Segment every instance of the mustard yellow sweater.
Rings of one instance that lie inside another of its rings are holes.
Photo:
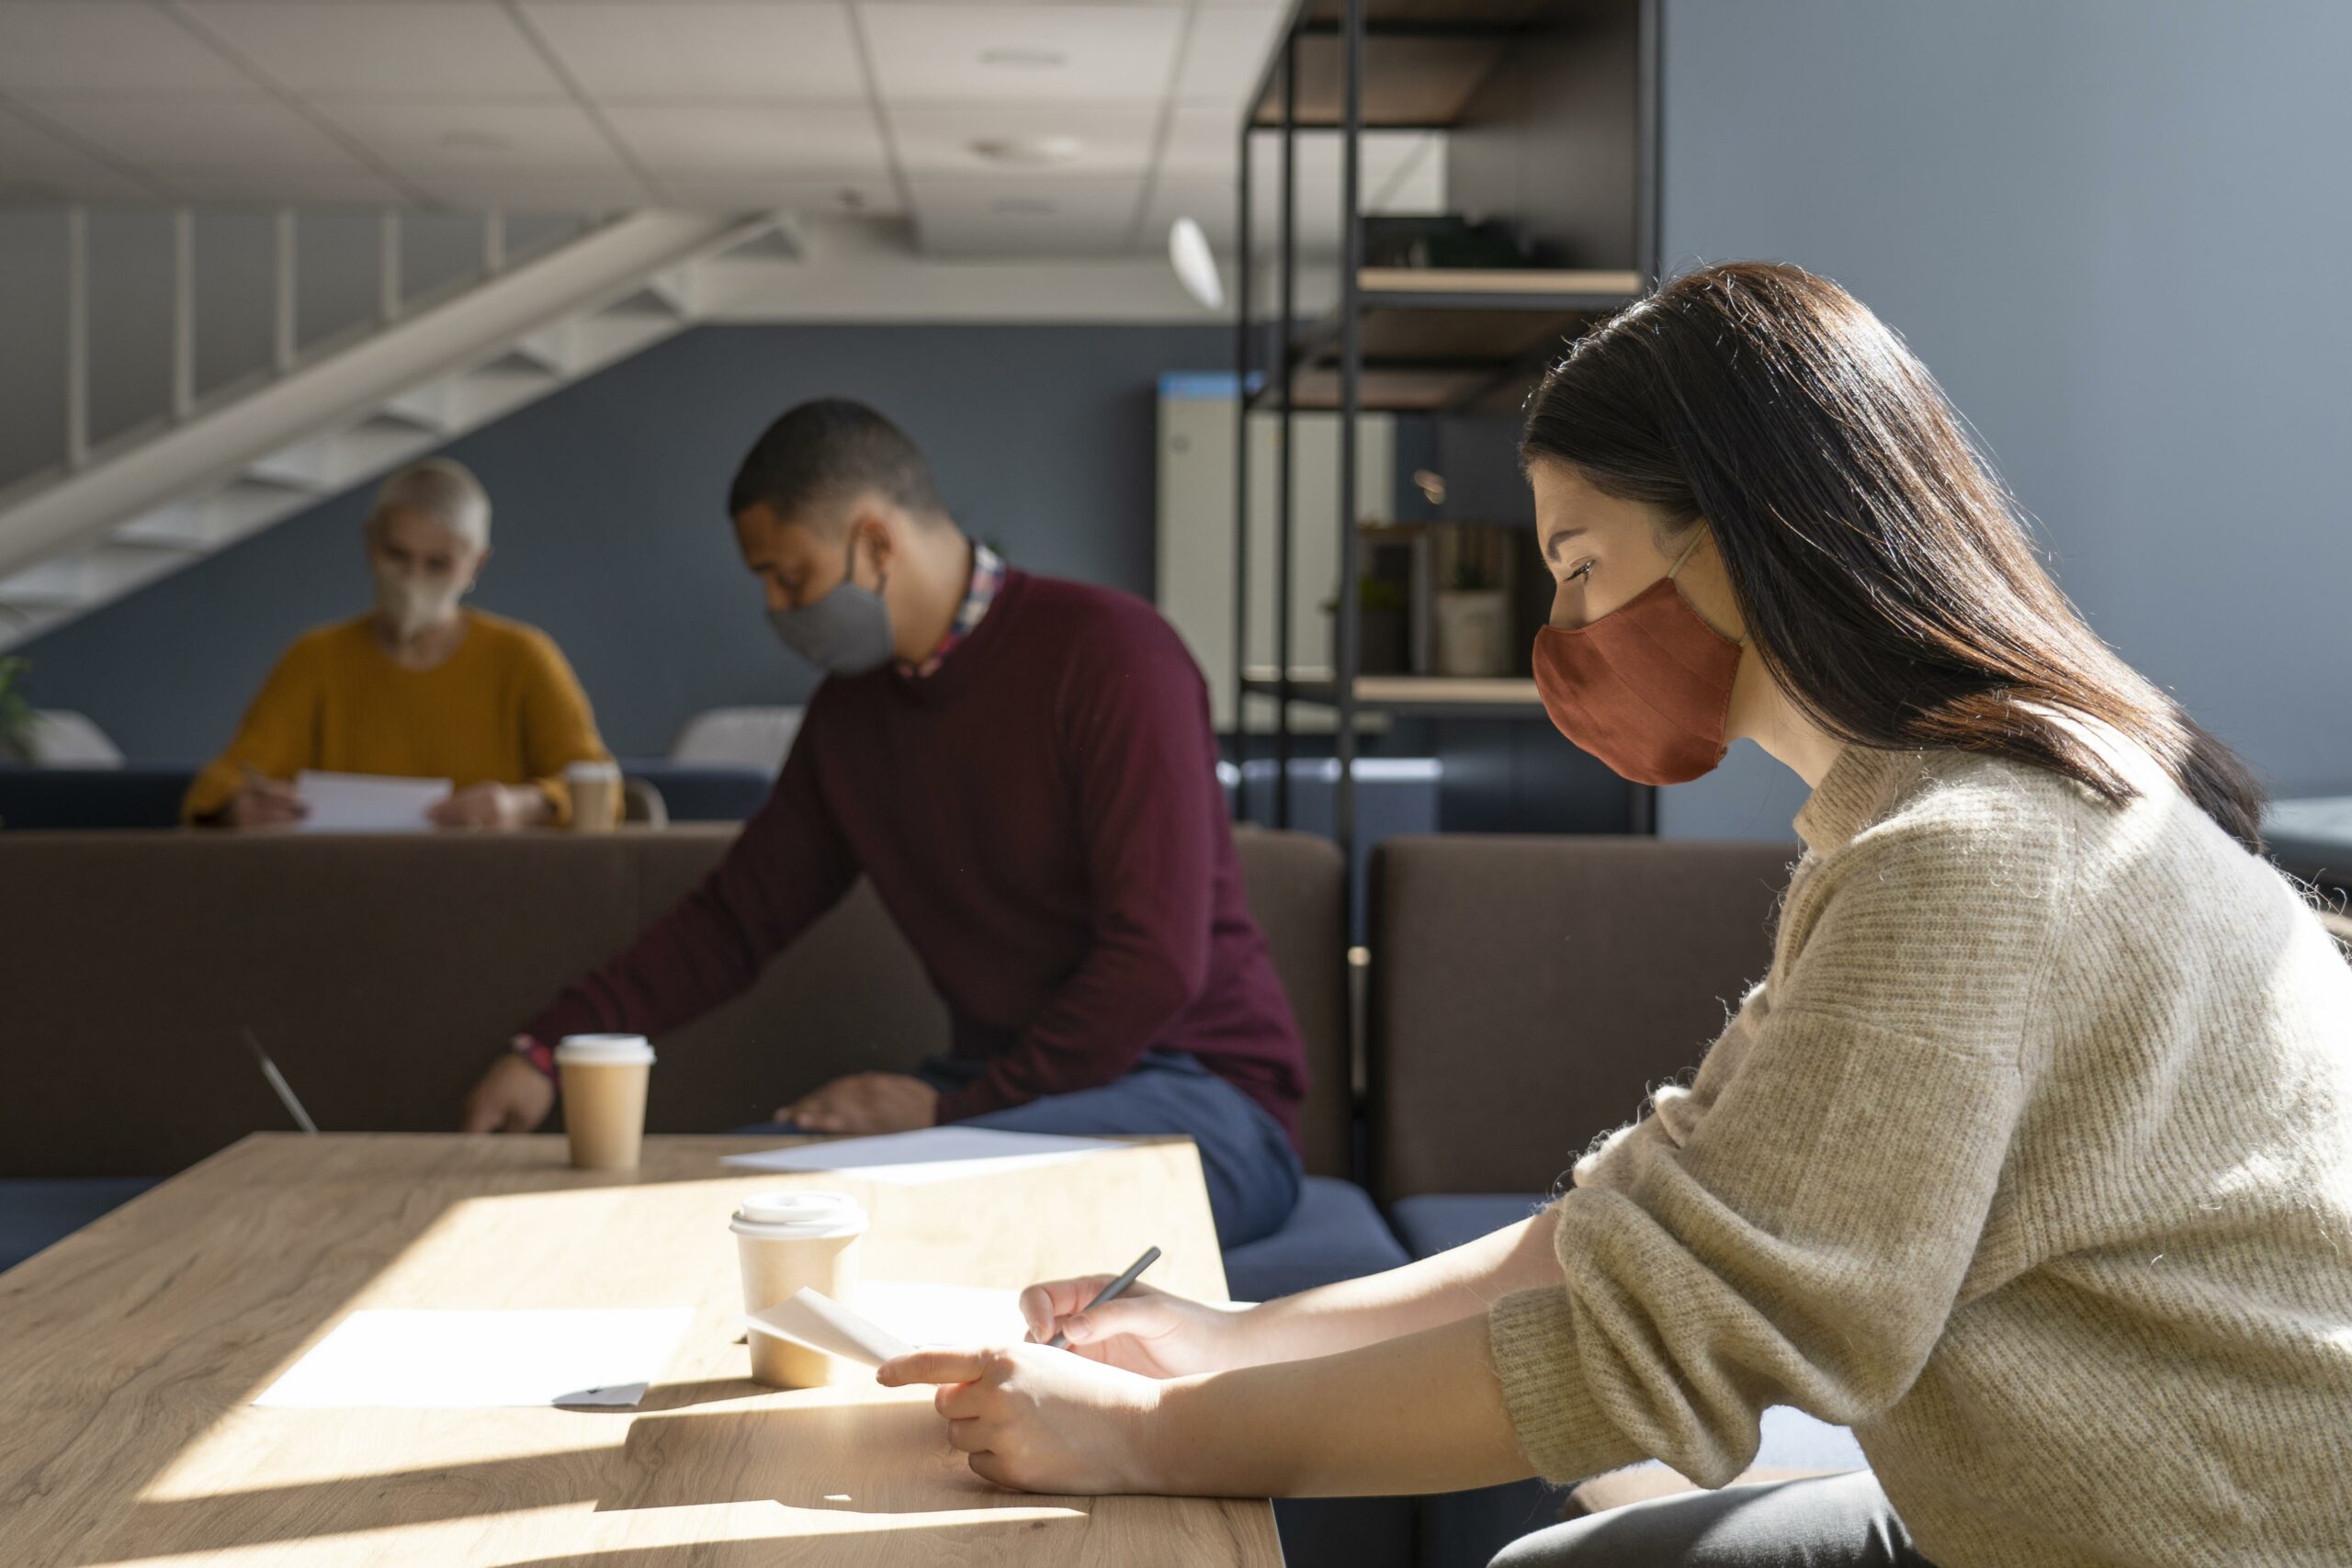
[[[184,818],[193,821],[219,812],[239,787],[246,767],[288,781],[303,769],[451,780],[458,789],[481,782],[537,784],[552,803],[558,821],[569,822],[570,803],[562,772],[571,761],[608,760],[580,683],[552,640],[534,627],[478,611],[466,610],[467,634],[451,658],[431,671],[407,671],[392,661],[378,645],[368,615],[305,634],[279,659],[226,750],[197,777],[183,806]]]
[[[1654,1455],[1703,1485],[1722,1485],[1750,1461],[1764,1406],[1781,1403],[1852,1427],[1887,1495],[1938,1568],[2317,1568],[2352,1562],[2352,971],[2294,887],[2204,818],[2140,751],[2097,732],[2146,793],[2120,808],[2046,770],[1955,753],[1844,750],[1796,819],[1806,846],[1780,913],[1773,960],[1688,1085],[1658,1091],[1648,1116],[1588,1154],[1555,1211],[1561,1285],[1505,1296],[1490,1314],[1492,1351],[1523,1448],[1545,1475],[1567,1481]]]

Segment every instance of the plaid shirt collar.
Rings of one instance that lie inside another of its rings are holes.
[[[973,545],[973,565],[966,594],[947,635],[920,664],[899,660],[896,669],[903,676],[919,680],[935,673],[956,649],[976,629],[990,607],[1002,584],[1005,573],[1005,562],[988,546],[976,540]]]

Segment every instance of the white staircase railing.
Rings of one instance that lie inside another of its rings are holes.
[[[77,282],[68,293],[67,467],[0,494],[0,651],[18,644],[684,329],[709,307],[709,265],[733,253],[796,254],[796,240],[774,217],[662,212],[623,216],[536,258],[503,268],[447,299],[387,321],[359,340],[301,363],[291,351],[290,307],[281,307],[277,372],[261,384],[200,405],[185,396],[192,306],[185,285],[175,293],[175,408],[163,426],[96,450],[88,445],[87,289]],[[280,300],[290,296],[289,244],[281,243]]]

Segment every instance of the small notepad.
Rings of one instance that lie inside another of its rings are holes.
[[[827,1140],[724,1157],[723,1163],[735,1168],[763,1170],[851,1173],[862,1179],[896,1185],[926,1185],[1067,1162],[1126,1145],[1113,1140],[949,1125],[891,1134]]]
[[[312,832],[425,832],[435,827],[425,813],[450,795],[453,783],[448,779],[419,779],[303,770],[297,775],[296,790],[310,810],[298,825],[300,830]]]
[[[840,1359],[871,1368],[911,1350],[910,1346],[853,1310],[815,1291],[804,1288],[780,1303],[746,1316],[745,1330],[786,1339]]]

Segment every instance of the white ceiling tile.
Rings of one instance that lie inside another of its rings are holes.
[[[1240,103],[1253,90],[1277,40],[1285,12],[1278,7],[1204,7],[1195,13],[1177,84],[1176,96],[1180,100],[1212,102],[1228,106],[1229,131],[1237,134]]]
[[[18,171],[38,167],[55,167],[95,162],[74,144],[56,136],[40,125],[9,111],[0,104],[0,169]]]
[[[494,174],[504,170],[620,175],[627,167],[588,115],[572,103],[433,104],[322,98],[316,107],[380,159],[405,174]]]
[[[503,7],[472,0],[340,0],[332,4],[288,5],[277,0],[198,0],[188,10],[279,85],[300,94],[371,95],[413,98],[562,99],[568,90]]]
[[[864,99],[869,90],[845,4],[716,4],[695,1],[589,5],[530,0],[524,11],[567,67],[589,92],[604,98],[650,97],[829,100]]]
[[[1176,105],[1170,118],[1167,141],[1159,165],[1164,174],[1183,176],[1232,176],[1238,162],[1238,112],[1224,105],[1188,103]],[[1272,167],[1271,162],[1261,160],[1260,167]],[[1300,143],[1302,153],[1308,143],[1303,138]]]
[[[259,91],[258,85],[157,6],[137,0],[74,0],[71,5],[44,0],[17,0],[0,6],[0,88],[54,96],[117,93],[166,93],[177,96],[237,95]]]
[[[314,124],[276,98],[207,99],[119,98],[31,100],[32,107],[70,131],[128,163],[196,168],[243,167],[349,170],[360,165],[345,148]]]
[[[0,204],[73,199],[105,202],[153,200],[157,193],[39,127],[0,107]]]
[[[1116,254],[1129,250],[1142,189],[1138,180],[996,180],[977,187],[973,182],[911,182],[909,192],[923,251],[936,255],[1055,256]]]
[[[1160,166],[1163,173],[1180,177],[1235,177],[1238,167],[1238,126],[1229,112],[1215,105],[1185,104],[1175,107]],[[1442,133],[1374,130],[1363,134],[1359,176],[1367,205],[1410,164],[1442,164]],[[1301,133],[1296,141],[1295,166],[1299,185],[1338,185],[1341,175],[1341,141],[1337,132]],[[1272,188],[1280,179],[1280,137],[1269,135],[1253,138],[1252,181]]]
[[[1164,238],[1168,227],[1179,217],[1192,217],[1202,228],[1213,247],[1222,252],[1232,248],[1237,219],[1237,195],[1230,183],[1211,179],[1161,179],[1156,182],[1143,217],[1142,230],[1146,235]]]
[[[512,169],[494,171],[436,170],[413,176],[413,182],[436,202],[461,209],[502,208],[569,212],[600,212],[621,211],[659,205],[654,193],[627,170],[602,174]]]
[[[904,209],[896,186],[886,179],[815,180],[791,177],[766,178],[746,175],[673,175],[662,178],[662,190],[668,204],[674,207],[739,210],[785,210],[811,215],[873,217],[898,216]]]
[[[870,7],[864,15],[879,90],[891,107],[916,104],[1088,102],[1111,104],[1160,99],[1168,90],[1183,16],[1179,9],[1092,5],[1041,6],[906,4]]]
[[[1237,194],[1231,183],[1212,179],[1164,178],[1157,182],[1144,218],[1143,235],[1154,243],[1164,242],[1167,228],[1179,216],[1190,216],[1200,223],[1212,246],[1222,253],[1236,249]],[[1336,186],[1301,186],[1296,237],[1301,254],[1310,259],[1326,260],[1339,250],[1340,224]],[[1262,260],[1272,253],[1279,210],[1272,192],[1261,188],[1252,192],[1252,249]]]
[[[880,135],[870,110],[862,105],[822,107],[742,103],[660,104],[616,102],[605,106],[613,126],[648,168],[665,175],[712,175],[723,174],[882,175],[888,168]]]
[[[1041,172],[1057,175],[1131,175],[1144,173],[1151,160],[1159,106],[1155,102],[1139,102],[1125,108],[1003,105],[958,107],[893,107],[888,113],[900,166],[910,175],[985,175],[992,178],[1036,177]],[[1075,155],[1047,170],[1003,164],[976,151],[976,144],[1066,137],[1076,142]]]

